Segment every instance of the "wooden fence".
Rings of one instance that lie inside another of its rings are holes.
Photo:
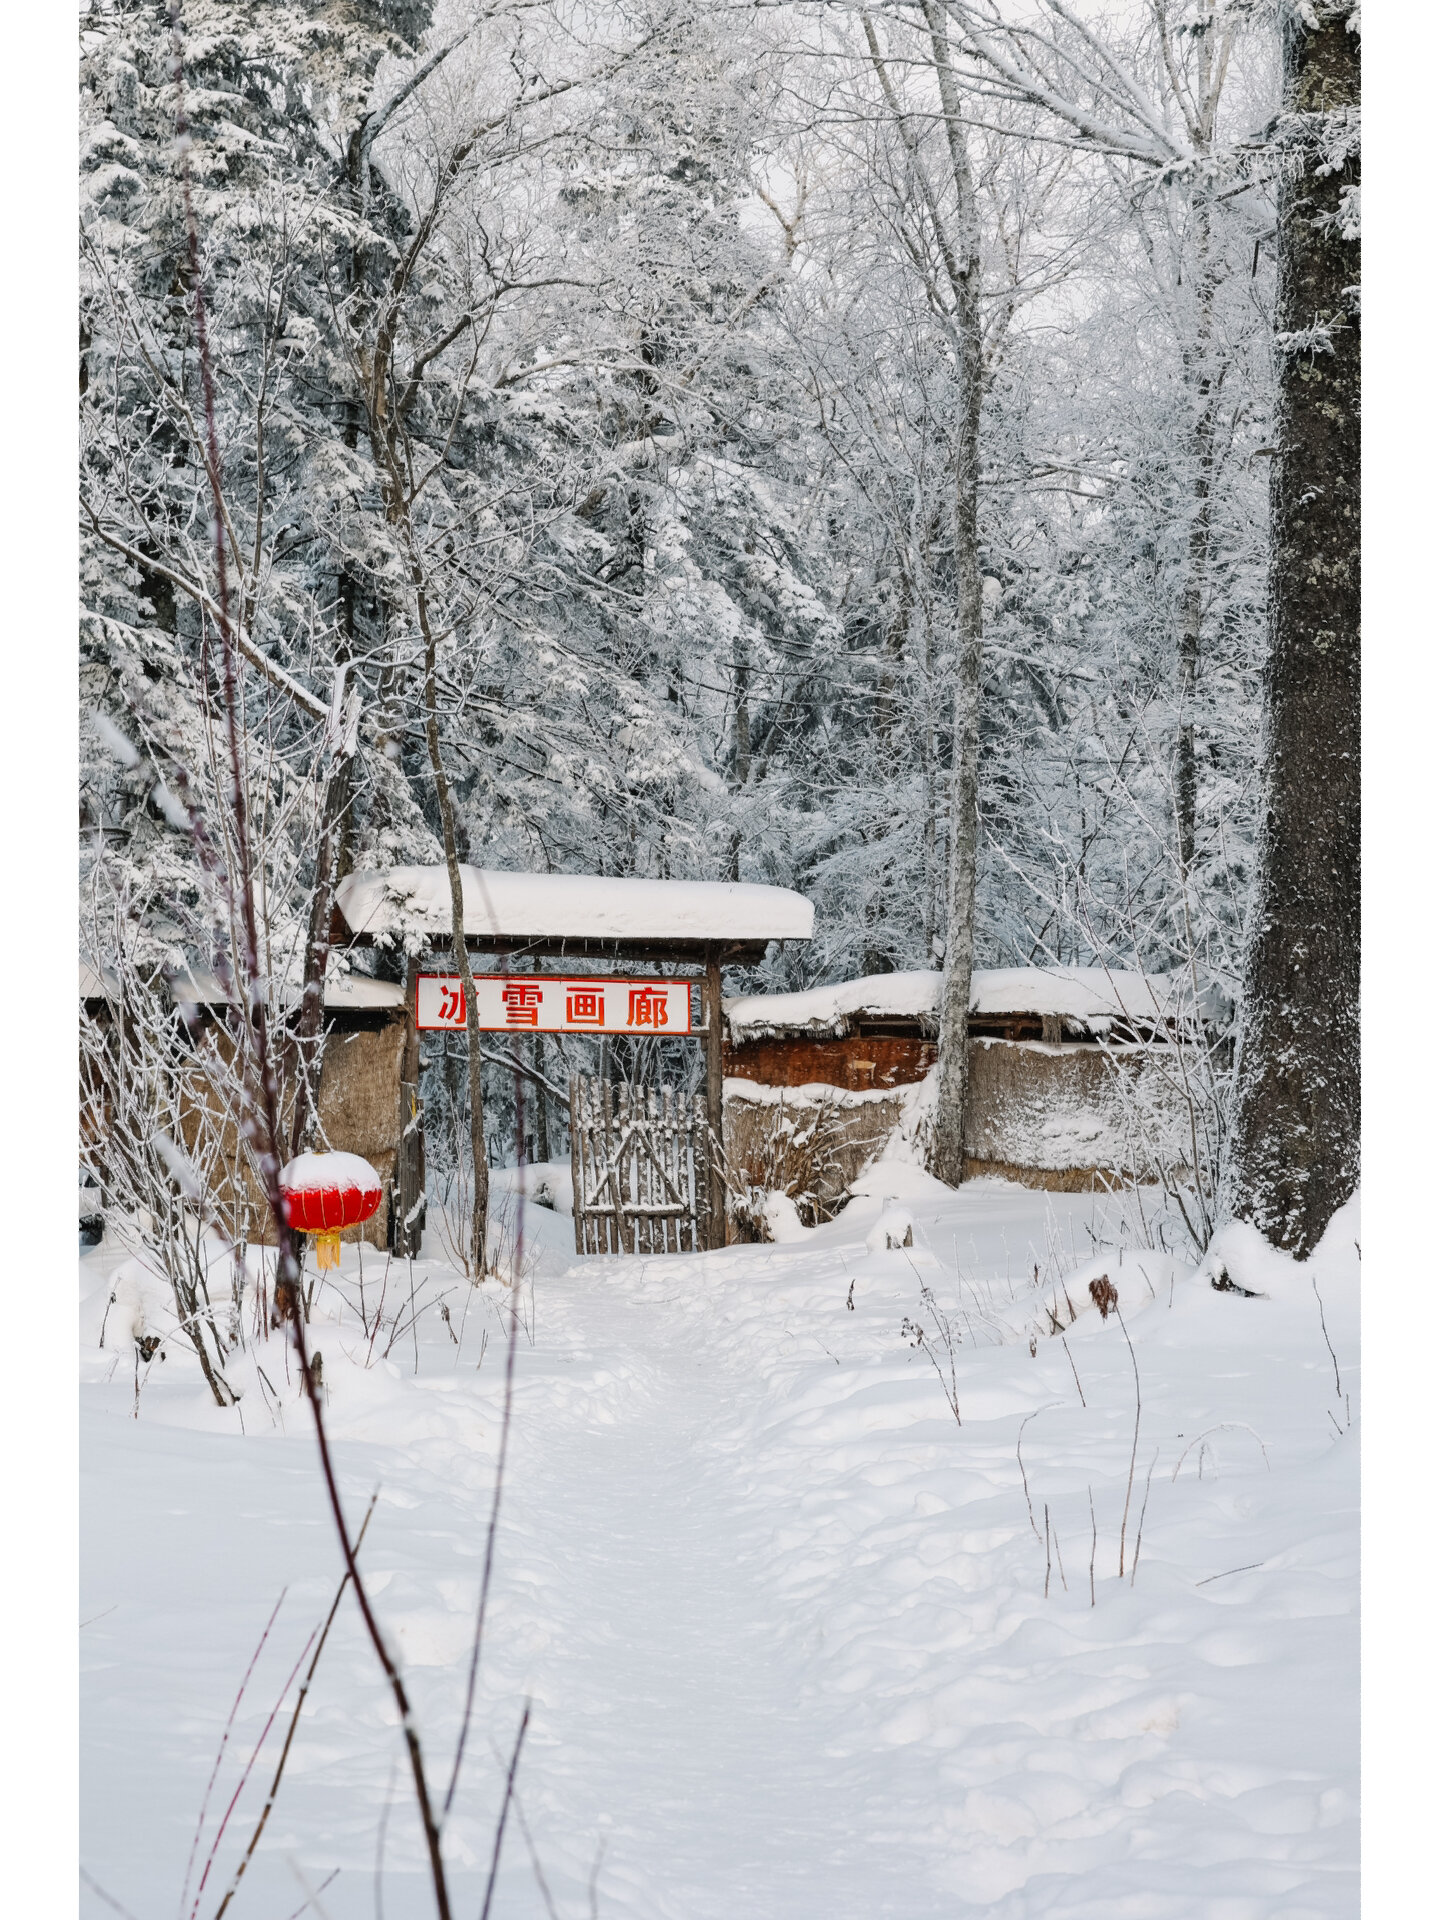
[[[677,1253],[704,1250],[710,1243],[710,1140],[704,1092],[688,1095],[670,1088],[646,1089],[610,1085],[579,1074],[570,1081],[570,1122],[576,1249],[578,1253],[638,1254]]]

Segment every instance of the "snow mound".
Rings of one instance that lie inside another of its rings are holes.
[[[528,1204],[566,1215],[574,1215],[572,1167],[567,1159],[527,1164],[523,1170],[512,1167],[490,1170],[491,1195],[515,1195],[522,1191]]]

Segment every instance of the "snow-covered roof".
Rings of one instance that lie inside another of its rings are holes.
[[[1065,967],[1022,967],[976,971],[972,980],[971,1012],[983,1015],[1021,1014],[1062,1015],[1086,1022],[1122,1017],[1153,1021],[1166,1017],[1174,1005],[1174,985],[1170,977],[1116,969]]]
[[[405,988],[399,983],[380,980],[352,973],[330,979],[325,987],[324,1006],[328,1011],[364,1011],[401,1009],[405,1003]],[[227,998],[216,975],[206,968],[191,968],[171,981],[171,994],[176,1004],[219,1005]],[[292,986],[284,993],[287,1004],[299,1003],[300,988]]]
[[[325,988],[324,1005],[330,1011],[362,1011],[400,1009],[405,1005],[404,985],[352,973],[331,979]],[[213,971],[203,967],[189,967],[170,981],[171,998],[176,1005],[217,1006],[225,1003],[227,996]],[[119,1000],[121,990],[115,974],[100,970],[82,957],[80,961],[79,995],[82,1000],[98,999]],[[290,1004],[299,1000],[299,989],[291,989],[286,996]]]
[[[927,970],[877,975],[797,993],[744,996],[723,1001],[724,1011],[732,1038],[740,1039],[778,1032],[845,1034],[856,1019],[912,1019],[931,1022],[937,1013],[941,978],[938,972]]]
[[[325,989],[324,1004],[327,1009],[360,1011],[403,1008],[405,1001],[405,990],[402,984],[351,973],[329,981]]]
[[[540,941],[659,943],[749,943],[811,938],[815,913],[810,902],[792,890],[756,884],[506,872],[465,866],[461,870],[466,935],[513,944]],[[337,905],[352,933],[395,937],[416,933],[449,940],[452,910],[445,867],[408,866],[351,874],[337,889]]]
[[[99,999],[114,1000],[118,998],[118,983],[114,975],[107,970],[98,968],[82,956],[79,961],[79,997],[82,1001]]]
[[[1063,1016],[1089,1028],[1100,1028],[1117,1018],[1154,1023],[1174,1012],[1174,985],[1168,976],[1099,968],[1055,967],[977,968],[972,977],[970,1014],[993,1017],[1025,1014]],[[938,1014],[942,974],[926,970],[875,975],[802,993],[745,996],[725,1001],[724,1008],[731,1036],[738,1041],[776,1033],[844,1035],[861,1020],[914,1020],[932,1028]]]

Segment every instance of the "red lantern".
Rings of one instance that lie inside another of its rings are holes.
[[[340,1265],[340,1232],[368,1220],[378,1209],[384,1192],[381,1179],[372,1166],[360,1156],[345,1152],[305,1153],[290,1162],[279,1175],[286,1222],[294,1230],[316,1236],[317,1267],[322,1271]]]

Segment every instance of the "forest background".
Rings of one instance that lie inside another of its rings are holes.
[[[1233,1026],[1255,849],[1274,364],[1275,185],[1284,163],[1274,9],[1207,0],[1078,14],[1056,4],[1019,29],[991,7],[448,6],[191,5],[178,36],[166,10],[105,0],[82,29],[82,949],[137,982],[207,964],[223,914],[205,860],[250,860],[221,828],[207,857],[188,825],[228,804],[220,716],[228,695],[217,624],[234,596],[263,975],[278,1004],[303,987],[317,1021],[334,886],[355,867],[462,861],[535,870],[765,880],[814,899],[819,937],[737,984],[778,989],[906,966],[945,969],[937,1172],[958,1178],[965,1005],[972,964],[1053,961],[1175,972],[1223,1035]],[[458,1050],[431,1053],[431,1108],[466,1106],[508,1139],[508,1075],[483,1090],[474,1034],[468,1090]],[[1214,1052],[1197,1185],[1215,1184],[1233,1047]],[[1340,115],[1318,172],[1342,177],[1358,135]],[[207,309],[215,418],[204,417],[196,281]],[[1309,330],[1280,351],[1315,361],[1330,349]],[[1355,1000],[1346,977],[1330,984],[1338,1032]],[[1336,217],[1351,241],[1359,198],[1342,184]],[[1282,1239],[1313,1245],[1318,1214]],[[225,532],[212,555],[212,486]]]
[[[765,12],[747,16],[745,57],[716,44],[718,14],[686,25],[711,115],[677,130],[635,57],[517,115],[536,68],[501,59],[481,84],[506,105],[505,132],[466,166],[484,167],[496,229],[427,272],[415,309],[426,346],[466,314],[471,331],[442,386],[427,445],[487,449],[453,484],[448,464],[425,487],[425,539],[452,574],[447,705],[466,836],[497,863],[781,879],[816,895],[826,934],[810,977],[939,959],[946,837],[915,798],[947,768],[950,745],[924,685],[946,658],[925,616],[945,563],[911,512],[944,460],[914,429],[926,379],[944,383],[940,330],[904,224],[914,202],[881,191],[902,130],[876,106],[879,78],[853,43],[816,94],[817,57]],[[1179,671],[1183,581],[1174,501],[1195,495],[1183,428],[1195,418],[1179,331],[1186,283],[1155,264],[1121,168],[1069,146],[1055,162],[997,167],[992,196],[1018,220],[1015,262],[988,225],[985,301],[1005,322],[984,394],[985,634],[977,957],[1176,960],[1182,864],[1205,901],[1199,941],[1209,978],[1230,986],[1253,838],[1259,562],[1264,486],[1266,246],[1238,220],[1225,260],[1227,428],[1194,689]],[[388,655],[414,673],[383,593],[394,559],[361,434],[350,445],[333,399],[350,363],[335,345],[336,260],[355,252],[355,223],[336,214],[342,157],[291,94],[267,127],[218,126],[225,175],[206,210],[222,287],[222,395],[253,458],[257,369],[279,389],[264,543],[253,566],[257,647],[327,710],[345,646],[373,674],[356,730],[353,860],[439,856],[413,711],[378,675]],[[193,722],[194,614],[147,591],[139,568],[117,604],[90,605],[85,703],[103,711],[127,674],[173,692],[175,739]],[[140,426],[125,497],[131,533],[164,530],[173,555],[205,535],[197,488],[139,375],[129,404],[97,409],[102,457]],[[130,373],[146,328],[184,300],[127,271],[160,253],[130,222],[124,134],[110,155],[93,149],[110,252],[80,295],[109,302],[112,382],[128,298]],[[136,885],[150,889],[175,846],[152,782],[127,784],[97,737],[85,737],[81,773],[97,828],[133,854]],[[274,779],[312,789],[322,719],[261,673],[249,682]],[[377,231],[403,222],[449,129],[444,78],[412,97],[411,171],[381,155]],[[1392,705],[1395,824],[1423,817],[1424,660],[1405,662],[1411,717]],[[338,62],[332,102],[404,82],[418,14]],[[1197,738],[1195,853],[1182,863],[1175,775],[1187,710]],[[17,579],[47,631],[55,604],[34,556],[66,552],[43,514]],[[1170,185],[1141,197],[1159,237],[1184,253],[1188,201]],[[1417,504],[1401,485],[1379,510],[1380,537],[1423,550]],[[1414,877],[1398,831],[1371,860],[1372,881]],[[613,354],[566,366],[561,355],[582,317],[587,349],[614,328]],[[53,235],[23,257],[50,259],[62,318],[69,270]],[[448,512],[487,530],[470,551],[445,552]],[[484,726],[485,764],[467,765],[459,720]],[[1376,355],[1380,381],[1421,362],[1404,350]],[[1262,53],[1241,74],[1261,97],[1273,82]],[[804,144],[825,140],[826,167],[805,173]],[[90,104],[119,131],[97,73]],[[15,662],[27,693],[44,659]],[[55,710],[43,680],[25,709]],[[37,470],[57,436],[35,431]],[[533,746],[541,693],[549,738]]]

